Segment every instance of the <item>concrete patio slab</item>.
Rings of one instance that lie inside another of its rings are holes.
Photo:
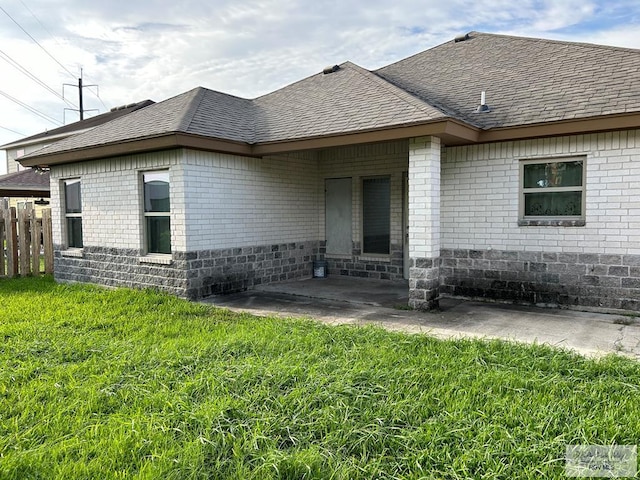
[[[408,285],[404,282],[392,282],[334,276],[321,279],[316,278],[272,284],[238,294],[211,297],[203,301],[218,306],[263,316],[300,317],[312,318],[330,324],[378,325],[391,330],[432,335],[438,338],[475,338],[502,339],[520,342],[546,344],[595,356],[614,353],[640,359],[640,316],[607,314],[503,304],[478,302],[444,297],[440,302],[441,310],[435,313],[407,310]]]

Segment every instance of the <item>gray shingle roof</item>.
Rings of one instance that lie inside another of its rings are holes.
[[[113,108],[108,112],[90,117],[86,119],[75,122],[53,129],[30,136],[11,143],[0,146],[0,149],[10,148],[21,144],[34,142],[40,140],[45,141],[50,138],[58,135],[71,134],[78,131],[89,129],[108,122],[155,103],[151,100],[145,100],[140,102],[130,104],[125,106]]]
[[[254,100],[257,110],[256,138],[261,142],[294,139],[385,128],[445,118],[443,112],[416,98],[368,71],[350,62],[346,62],[335,72],[328,74],[320,73]]]
[[[469,40],[456,43],[451,41],[377,70],[376,74],[428,103],[438,106],[463,121],[485,128],[522,125],[596,116],[640,111],[640,50],[471,32]],[[482,90],[486,91],[487,102],[492,111],[486,114],[475,114]]]
[[[161,136],[170,133],[191,133],[223,139],[242,141],[250,143],[253,139],[252,114],[253,107],[250,101],[199,87],[164,101],[159,102],[95,128],[87,132],[67,138],[37,151],[37,155],[42,155],[94,146],[98,146]]]
[[[50,184],[50,177],[49,172],[37,172],[34,168],[21,171],[0,176],[0,197],[13,197],[36,196],[49,196]]]
[[[460,42],[451,41],[372,72],[348,62],[332,73],[315,75],[253,100],[244,99],[203,88],[198,88],[132,113],[87,132],[54,144],[32,155],[36,156],[101,146],[180,133],[253,144],[313,138],[383,129],[453,119],[481,128],[517,126],[622,113],[640,112],[640,50],[471,32],[467,40]],[[491,113],[475,113],[482,91],[486,91]]]

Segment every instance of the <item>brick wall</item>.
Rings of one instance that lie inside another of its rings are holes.
[[[638,267],[640,250],[640,130],[628,131],[472,146],[446,148],[443,153],[442,169],[441,238],[443,256],[441,281],[443,293],[540,303],[638,310],[640,297],[640,271]],[[573,156],[586,157],[586,225],[582,227],[542,226],[518,226],[519,160]]]
[[[190,251],[312,241],[318,240],[319,235],[317,212],[321,187],[318,181],[317,162],[314,154],[295,157],[284,157],[248,158],[209,152],[186,151],[182,186],[187,210],[179,213],[184,215],[185,227],[188,231],[186,250]]]
[[[312,260],[318,253],[318,197],[317,164],[314,155],[257,159],[185,150],[175,150],[53,167],[51,174],[52,186],[57,191],[52,200],[54,242],[56,246],[55,275],[58,280],[91,282],[114,286],[153,286],[177,295],[195,298],[215,293],[226,293],[243,290],[262,283],[312,276]],[[171,230],[172,256],[158,259],[143,256],[142,192],[139,172],[165,168],[171,171]],[[64,213],[60,203],[63,191],[62,179],[81,178],[82,211],[84,247],[81,252],[65,250]]]
[[[627,254],[640,254],[640,130],[515,142],[508,142],[465,147],[445,148],[442,165],[442,248],[521,250],[556,252]],[[586,155],[587,180],[586,185],[586,227],[518,227],[519,159],[549,158],[569,155]]]
[[[139,171],[169,168],[171,172],[171,201],[172,217],[171,221],[172,233],[171,239],[173,251],[186,251],[186,241],[184,229],[184,190],[180,185],[182,178],[180,159],[183,153],[179,150],[167,151],[114,158],[59,166],[51,169],[51,186],[56,192],[51,201],[54,243],[61,246],[65,244],[63,227],[64,223],[64,213],[60,203],[63,196],[62,179],[75,178],[81,179],[83,241],[85,246],[105,247],[140,251],[142,247],[142,202]]]
[[[178,296],[195,299],[214,294],[222,294],[243,291],[261,284],[311,276],[313,259],[318,252],[318,242],[291,242],[293,243],[254,246],[237,248],[203,250],[187,252],[174,252],[165,264],[141,261],[140,249],[132,249],[85,246],[80,256],[69,256],[57,245],[54,260],[55,278],[60,281],[90,282],[110,286],[135,287],[139,288],[153,287]]]
[[[446,249],[442,251],[441,282],[441,293],[457,296],[538,304],[640,311],[640,255],[625,255],[486,250]]]

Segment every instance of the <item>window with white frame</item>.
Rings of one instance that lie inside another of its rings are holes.
[[[64,189],[65,215],[66,236],[68,248],[83,248],[82,218],[81,185],[80,179],[63,180]]]
[[[585,220],[585,199],[586,159],[582,157],[570,157],[539,160],[523,160],[520,164],[521,193],[520,198],[520,216],[521,220],[543,221],[548,220]]]
[[[171,254],[170,218],[169,171],[155,171],[142,173],[143,180],[144,198],[144,226],[145,248],[147,254]]]

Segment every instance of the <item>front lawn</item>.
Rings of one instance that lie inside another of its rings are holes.
[[[524,346],[494,341],[440,341],[426,336],[391,333],[378,328],[331,327],[305,320],[283,320],[235,314],[149,291],[109,290],[86,286],[58,285],[47,277],[0,281],[0,479],[183,479],[236,478],[240,479],[502,478],[564,478],[566,444],[637,444],[640,437],[640,367],[631,360],[615,357],[593,360],[543,346]]]

